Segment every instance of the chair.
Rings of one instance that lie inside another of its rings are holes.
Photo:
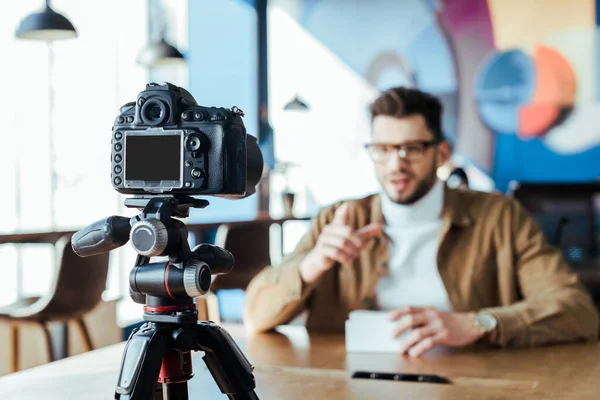
[[[582,183],[529,183],[511,182],[510,189],[511,194],[529,211],[544,233],[551,244],[561,249],[566,259],[571,265],[589,291],[598,309],[600,310],[600,260],[598,252],[598,216],[596,200],[600,195],[600,182]]]
[[[71,246],[69,236],[63,236],[54,244],[57,256],[57,269],[51,289],[48,293],[41,297],[28,298],[0,308],[0,321],[5,321],[11,324],[11,345],[12,349],[11,360],[12,371],[16,372],[19,367],[19,348],[18,325],[26,323],[36,323],[41,327],[45,335],[49,361],[54,361],[50,331],[47,324],[51,322],[64,321],[62,322],[75,321],[82,339],[86,351],[92,350],[93,346],[87,327],[83,319],[84,315],[95,307],[101,300],[101,295],[105,289],[108,271],[109,259],[108,253],[85,258],[81,258],[74,253]]]
[[[230,274],[216,276],[211,286],[214,291],[225,289],[241,289],[245,290],[253,277],[265,267],[271,263],[270,252],[270,228],[273,222],[268,221],[254,221],[235,224],[226,224],[220,225],[217,231],[215,239],[215,245],[223,248],[231,252],[235,259],[235,265],[233,270]]]
[[[222,247],[231,252],[235,259],[235,265],[233,271],[228,274],[216,276],[211,286],[212,293],[222,290],[240,289],[245,290],[253,277],[265,267],[271,264],[270,249],[270,229],[273,221],[265,221],[253,221],[240,223],[220,225],[216,232],[215,245]],[[208,317],[214,321],[220,319],[220,315],[215,314],[219,307],[210,307],[210,303],[207,311]]]
[[[530,213],[545,234],[550,243],[560,248],[569,262],[576,264],[598,257],[597,212],[595,202],[595,197],[600,196],[600,183],[552,183],[512,182],[510,186],[511,193]]]

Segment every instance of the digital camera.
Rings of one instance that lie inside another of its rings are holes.
[[[144,91],[140,92],[135,103],[128,103],[121,107],[120,114],[115,120],[112,133],[111,176],[113,186],[118,192],[126,194],[165,194],[210,195],[229,197],[244,197],[253,193],[262,174],[263,160],[256,138],[247,134],[242,118],[244,113],[236,107],[230,109],[199,106],[187,90],[168,83],[163,84],[149,83]]]

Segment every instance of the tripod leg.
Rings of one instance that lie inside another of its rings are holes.
[[[196,350],[204,351],[205,355],[203,358],[210,372],[220,389],[222,393],[226,394],[231,399],[241,400],[246,399],[258,399],[254,391],[255,385],[252,366],[227,331],[212,322],[199,322],[197,326],[197,346]]]
[[[149,400],[164,400],[164,396],[163,391],[164,389],[163,384],[157,383],[155,387],[154,397],[151,399]]]
[[[164,397],[159,400],[171,400],[188,399],[188,389],[187,382],[180,382],[182,383],[168,384],[163,384],[162,389],[164,393]]]
[[[146,399],[156,399],[155,394],[157,390],[157,382],[163,356],[167,350],[167,337],[160,332],[149,325],[144,325],[141,329],[132,334],[129,339],[125,348],[122,360],[115,393],[115,400]]]

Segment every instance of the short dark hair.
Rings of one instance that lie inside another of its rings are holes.
[[[436,97],[417,89],[413,89],[404,87],[395,87],[385,91],[370,105],[371,120],[380,115],[396,117],[400,118],[418,114],[423,116],[425,121],[426,125],[433,135],[435,140],[442,141],[445,139],[441,127],[442,105]]]

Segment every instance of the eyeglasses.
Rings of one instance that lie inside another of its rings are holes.
[[[427,149],[441,143],[437,140],[432,140],[428,141],[417,141],[401,144],[377,143],[371,143],[365,144],[365,147],[374,162],[384,162],[389,161],[391,157],[396,156],[408,162],[418,162],[422,160]]]

